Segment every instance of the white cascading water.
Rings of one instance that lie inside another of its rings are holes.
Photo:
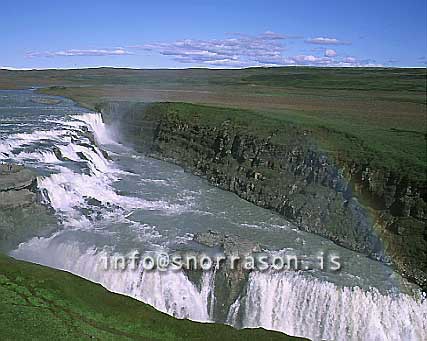
[[[357,288],[341,288],[334,284],[304,275],[291,272],[270,273],[252,272],[245,290],[240,297],[230,308],[227,323],[240,327],[261,327],[282,331],[292,335],[308,337],[314,340],[427,340],[427,303],[405,294],[385,295],[375,290],[367,291]],[[71,121],[60,122],[70,130],[38,131],[31,134],[17,134],[10,136],[7,144],[0,144],[0,151],[5,155],[18,146],[47,139],[53,140],[63,157],[76,162],[82,162],[81,154],[85,156],[89,174],[78,173],[62,165],[53,152],[45,151],[21,152],[14,157],[18,160],[33,160],[51,165],[56,172],[39,180],[39,187],[43,190],[45,198],[64,220],[64,227],[90,226],[91,222],[78,213],[78,208],[85,205],[86,198],[94,198],[103,204],[116,205],[119,210],[143,207],[150,209],[177,209],[162,201],[154,202],[117,194],[112,185],[120,171],[116,169],[113,162],[107,160],[97,146],[88,146],[74,142],[69,133],[85,127],[94,132],[97,142],[104,144],[114,143],[109,137],[100,115],[96,114],[75,115]],[[88,247],[76,241],[64,241],[57,237],[60,233],[49,238],[35,238],[21,245],[11,254],[15,257],[66,270],[103,285],[109,290],[130,296],[152,305],[162,311],[177,317],[201,321],[211,321],[213,315],[215,283],[215,273],[205,272],[199,288],[190,281],[183,271],[159,272],[155,271],[131,270],[120,271],[102,268],[103,259],[107,254],[106,250]]]
[[[118,270],[113,268],[105,269],[105,258],[109,255],[104,251],[99,252],[95,249],[83,250],[79,243],[55,243],[55,236],[49,239],[43,238],[36,238],[22,245],[11,255],[21,259],[31,260],[41,264],[71,272],[94,282],[101,284],[110,291],[126,295],[142,301],[153,306],[157,309],[178,318],[188,318],[196,321],[207,322],[211,320],[208,311],[209,301],[211,297],[212,277],[211,272],[205,272],[201,282],[200,290],[192,283],[182,271],[144,271],[141,265],[138,269],[127,268],[123,270]]]
[[[359,288],[338,287],[334,284],[292,272],[254,272],[250,276],[245,293],[233,305],[230,310],[227,323],[234,325],[239,325],[243,327],[260,327],[281,331],[291,335],[307,337],[313,340],[367,340],[371,341],[390,340],[427,340],[427,304],[406,294],[384,295],[373,289],[366,291]]]
[[[90,280],[101,284],[111,291],[133,297],[151,305],[162,311],[179,318],[189,318],[193,320],[206,322],[210,321],[208,309],[213,299],[213,294],[210,289],[213,285],[212,275],[208,273],[203,274],[200,290],[180,271],[170,271],[166,272],[135,270],[118,271],[114,269],[107,270],[103,269],[103,260],[108,254],[103,251],[98,252],[95,248],[86,249],[77,242],[57,242],[53,235],[51,238],[35,238],[26,243],[21,244],[11,255],[26,260],[69,271]],[[119,211],[124,208],[141,208],[177,212],[181,208],[162,201],[148,201],[138,198],[118,195],[111,185],[120,171],[114,167],[114,164],[106,159],[97,146],[90,146],[79,144],[71,139],[67,130],[58,130],[54,131],[37,131],[32,134],[17,134],[10,136],[8,146],[3,147],[7,153],[19,146],[47,139],[63,143],[55,144],[63,157],[74,162],[83,162],[78,153],[86,158],[90,174],[78,173],[62,165],[53,152],[22,152],[14,156],[16,160],[33,160],[44,163],[54,164],[56,173],[38,179],[38,186],[42,191],[46,200],[63,218],[63,226],[75,228],[90,227],[91,223],[83,216],[79,214],[78,209],[85,205],[86,198],[94,198],[103,204],[116,205]],[[100,144],[113,144],[106,131],[101,115],[97,114],[75,115],[72,121],[55,121],[74,131],[85,127],[94,133],[96,141]]]

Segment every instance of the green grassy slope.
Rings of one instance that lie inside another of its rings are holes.
[[[284,334],[258,329],[237,330],[225,325],[198,323],[186,320],[179,320],[162,313],[147,305],[127,297],[111,293],[100,286],[68,273],[16,260],[0,254],[0,339],[5,340],[31,340],[88,339],[92,338],[106,340],[248,340],[299,340]]]

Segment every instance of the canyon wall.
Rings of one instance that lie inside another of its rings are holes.
[[[201,119],[190,119],[171,112],[160,113],[147,109],[147,104],[107,103],[98,107],[107,123],[116,127],[120,139],[151,156],[176,163],[195,174],[206,178],[211,184],[235,193],[240,197],[259,206],[275,211],[305,231],[315,233],[329,239],[345,247],[384,261],[391,261],[400,273],[426,289],[427,277],[427,235],[426,222],[427,216],[425,188],[414,186],[403,177],[380,169],[372,169],[367,165],[339,163],[320,150],[310,133],[300,127],[289,125],[286,129],[286,143],[275,143],[274,132],[269,136],[258,136],[237,126],[229,119],[217,124],[206,123]]]

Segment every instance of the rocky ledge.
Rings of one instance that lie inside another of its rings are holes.
[[[35,190],[37,186],[36,183],[37,182],[35,173],[30,170],[23,167],[23,166],[12,164],[0,164],[0,209],[9,209],[28,206],[36,202],[36,195]]]
[[[37,186],[37,174],[33,171],[21,165],[5,163],[0,164],[0,251],[7,251],[14,247],[21,242],[27,240],[33,236],[42,235],[56,228],[56,221],[53,215],[47,208],[40,203],[40,195]]]

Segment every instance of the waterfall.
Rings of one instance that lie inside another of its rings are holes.
[[[384,295],[374,289],[366,291],[359,288],[342,287],[301,274],[290,272],[252,272],[245,289],[237,300],[230,306],[227,321],[222,321],[239,328],[262,327],[316,340],[371,340],[375,341],[390,340],[427,340],[427,306],[426,302],[408,295],[400,293]],[[142,268],[121,270],[104,268],[104,259],[109,253],[91,248],[86,249],[76,242],[58,242],[55,236],[51,238],[36,238],[22,245],[11,254],[15,257],[71,272],[94,282],[102,284],[108,290],[135,298],[177,318],[188,318],[195,321],[210,322],[214,314],[215,270],[203,272],[199,287],[189,280],[185,273],[177,270],[157,271],[149,271]]]
[[[289,272],[252,272],[238,299],[229,307],[227,321],[222,321],[237,327],[262,327],[317,340],[427,340],[427,303],[421,299],[400,293],[380,293],[377,289],[363,290],[357,287],[341,287],[325,280],[316,279],[308,274]],[[50,131],[38,130],[31,133],[10,134],[7,140],[0,143],[0,158],[9,158],[12,152],[14,160],[36,165],[43,164],[51,172],[40,177],[38,183],[45,201],[50,204],[62,220],[65,231],[79,228],[93,229],[94,209],[104,218],[113,212],[119,217],[135,208],[143,208],[179,214],[181,208],[164,201],[152,201],[117,193],[112,184],[119,179],[121,172],[113,161],[107,160],[99,144],[114,144],[99,114],[90,113],[81,115],[74,115],[65,120],[57,121],[59,128]],[[215,291],[225,289],[216,287],[216,270],[204,272],[198,285],[192,282],[184,271],[148,271],[141,268],[120,270],[102,268],[103,260],[113,251],[85,242],[64,238],[64,230],[48,238],[34,238],[18,247],[10,254],[17,258],[68,271],[100,284],[111,291],[133,297],[173,316],[206,322],[212,321],[216,304]],[[88,130],[93,132],[97,145],[86,134]],[[95,205],[89,204],[90,199],[96,201]]]
[[[103,121],[101,114],[95,113],[88,113],[81,115],[76,115],[72,117],[81,122],[81,125],[86,126],[92,131],[94,132],[97,143],[102,144],[116,144],[116,142],[111,138],[106,126]],[[78,123],[69,121],[68,124],[72,126],[78,126]]]
[[[105,258],[109,254],[105,251],[98,251],[94,248],[85,249],[78,243],[58,242],[55,236],[51,238],[35,238],[28,242],[21,245],[17,250],[13,251],[11,255],[17,258],[34,262],[73,273],[94,282],[99,283],[112,292],[123,294],[137,299],[153,306],[157,309],[178,318],[188,318],[192,320],[203,322],[210,322],[209,308],[212,291],[212,274],[207,272],[203,274],[200,290],[190,281],[183,271],[173,270],[166,271],[144,270],[141,264],[137,269],[128,268],[121,270],[111,268],[105,269]]]
[[[246,290],[236,302],[231,307],[227,323],[241,327],[261,327],[281,331],[291,335],[306,337],[316,340],[368,340],[372,341],[389,340],[427,340],[427,302],[415,298],[405,294],[394,294],[384,295],[373,289],[366,291],[356,287],[352,288],[346,287],[341,288],[331,283],[293,272],[253,272],[250,276]]]

